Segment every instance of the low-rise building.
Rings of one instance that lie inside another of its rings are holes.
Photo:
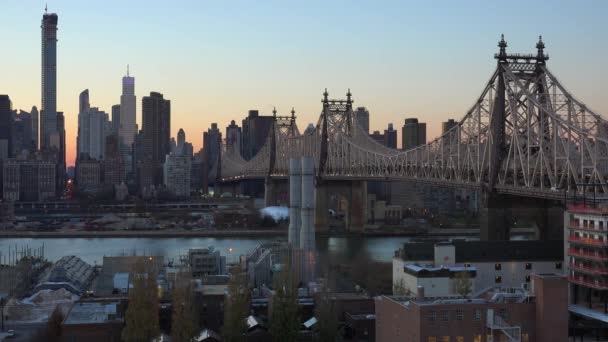
[[[456,295],[461,291],[465,291],[464,289],[460,290],[458,286],[467,287],[466,292],[472,293],[475,292],[475,279],[477,275],[475,267],[429,267],[419,266],[415,264],[406,264],[404,267],[404,275],[394,286],[394,294],[401,295],[415,293],[419,287],[423,287],[427,295],[435,297],[444,297]]]
[[[226,257],[221,255],[219,251],[214,249],[212,246],[208,248],[202,248],[190,249],[188,252],[188,257],[187,261],[192,273],[192,277],[201,277],[207,275],[222,275],[226,274]]]
[[[93,267],[76,256],[64,256],[53,264],[42,277],[36,286],[34,292],[47,289],[55,290],[61,288],[63,288],[77,295],[83,294],[88,288],[95,275],[95,272]]]
[[[98,276],[95,282],[94,294],[101,297],[116,296],[123,296],[125,291],[127,292],[132,283],[134,273],[141,271],[153,274],[157,279],[158,285],[162,287],[164,285],[159,277],[165,271],[164,266],[164,258],[161,256],[132,256],[104,256],[102,266]]]
[[[228,292],[228,285],[211,285],[200,283],[194,288],[196,307],[198,308],[199,320],[199,325],[215,331],[221,331],[224,321],[224,309],[225,297]]]
[[[62,324],[62,341],[87,342],[94,342],[121,341],[121,333],[124,326],[124,313],[126,309],[126,301],[104,299],[93,301],[80,301],[75,303],[67,314],[65,319]]]
[[[408,265],[429,269],[458,267],[476,271],[475,277],[471,278],[473,288],[480,291],[486,288],[497,286],[510,287],[527,287],[532,273],[562,273],[563,253],[563,243],[559,241],[526,240],[522,241],[475,241],[455,240],[451,242],[422,242],[406,243],[403,248],[396,251],[393,260],[393,289],[405,284],[412,275],[406,271]],[[453,285],[447,289],[454,289]],[[427,291],[434,291],[428,287]]]
[[[274,241],[272,242],[264,243],[259,245],[243,259],[244,263],[243,268],[246,269],[248,281],[250,286],[258,289],[264,285],[269,286],[273,285],[273,279],[274,275],[281,267],[283,263],[287,260],[288,250],[286,243]]]
[[[477,296],[469,298],[455,298],[447,299],[426,296],[423,287],[414,297],[400,297],[380,296],[375,298],[376,320],[376,341],[441,342],[447,341],[454,342],[472,341],[477,342],[512,341],[541,342],[559,342],[568,340],[567,291],[567,279],[563,275],[553,274],[533,274],[530,291],[523,289],[492,288],[482,292]]]

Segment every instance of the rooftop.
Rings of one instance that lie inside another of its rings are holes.
[[[228,285],[201,285],[196,288],[196,291],[200,291],[203,295],[224,295],[227,293],[228,289]]]
[[[122,320],[118,317],[118,313],[117,309],[119,302],[76,302],[68,314],[64,322],[65,325],[76,324],[97,324]]]
[[[483,290],[469,298],[460,296],[436,297],[426,297],[420,301],[416,297],[398,296],[381,296],[378,298],[387,298],[400,304],[408,308],[412,305],[422,306],[443,305],[483,304],[498,303],[528,303],[533,301],[534,296],[527,291],[521,288],[507,288],[496,287]]]
[[[476,267],[428,267],[420,266],[416,264],[408,264],[404,266],[404,271],[409,274],[418,276],[419,277],[454,277],[456,273],[463,272],[468,272],[472,277],[476,277],[477,273]]]
[[[568,211],[573,213],[586,214],[590,214],[608,216],[608,207],[604,204],[595,205],[575,204],[569,204],[568,207]]]
[[[94,268],[83,260],[75,256],[64,256],[52,265],[50,269],[46,272],[36,287],[39,290],[48,287],[65,287],[71,291],[79,292],[80,293],[84,292],[94,275]]]
[[[549,241],[537,240],[489,241],[476,241],[454,240],[448,244],[454,245],[455,249],[455,258],[457,263],[472,262],[497,262],[520,261],[550,261],[563,259],[563,242],[558,240]],[[425,261],[434,259],[434,247],[436,243],[433,241],[426,241],[422,242],[404,243],[403,247],[395,252],[395,257],[408,261]],[[447,244],[442,241],[442,245]]]

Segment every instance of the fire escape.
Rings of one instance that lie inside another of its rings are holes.
[[[503,341],[501,335],[507,337],[509,342],[521,342],[521,327],[512,325],[508,323],[499,315],[495,315],[493,309],[488,309],[486,319],[486,326],[488,330],[487,342]]]

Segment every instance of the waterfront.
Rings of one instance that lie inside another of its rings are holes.
[[[228,257],[227,262],[237,262],[240,255],[246,255],[260,243],[282,238],[272,237],[253,237],[225,238],[211,237],[189,238],[152,238],[133,237],[129,238],[0,238],[0,250],[5,257],[10,249],[26,246],[34,248],[44,245],[44,256],[52,262],[66,255],[76,255],[92,265],[101,265],[104,256],[137,254],[162,255],[168,261],[177,261],[180,254],[185,254],[189,248],[207,247],[212,246]],[[395,251],[405,242],[410,241],[412,237],[405,237],[317,236],[316,241],[318,260],[318,275],[332,278],[327,282],[334,288],[347,291],[352,289],[356,283],[375,292],[383,292],[390,291],[391,283],[391,261]]]
[[[11,248],[24,246],[37,247],[44,245],[45,257],[52,262],[66,255],[77,255],[85,261],[92,264],[100,264],[104,255],[108,256],[112,255],[133,254],[162,255],[168,260],[177,260],[178,256],[186,252],[190,248],[205,247],[212,246],[228,257],[230,262],[236,261],[239,255],[247,255],[257,244],[277,239],[273,237],[266,237],[218,238],[211,237],[207,238],[8,238],[0,239],[0,251],[8,251],[9,245]],[[382,262],[390,262],[395,250],[400,247],[403,243],[412,240],[408,237],[330,237],[322,236],[316,238],[318,254],[328,256],[333,260],[347,260],[357,255],[363,255],[371,261]]]

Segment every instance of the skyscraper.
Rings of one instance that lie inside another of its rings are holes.
[[[456,126],[457,123],[456,122],[454,119],[449,119],[448,121],[444,122],[442,122],[442,134],[445,133],[455,126]]]
[[[127,175],[132,174],[133,170],[133,144],[137,133],[136,114],[135,78],[129,75],[129,68],[127,65],[127,75],[122,78],[122,93],[121,97],[118,134],[119,136],[121,147],[121,151],[125,165],[125,171]]]
[[[181,128],[180,128],[177,134],[177,141],[176,146],[177,150],[179,153],[183,153],[184,146],[186,141],[185,140],[185,133],[183,129]]]
[[[42,83],[41,118],[40,129],[41,133],[40,144],[41,148],[45,149],[50,147],[51,134],[58,132],[57,117],[57,105],[56,101],[57,93],[57,31],[58,15],[53,13],[49,14],[45,12],[43,16],[41,28],[42,30],[42,71],[41,69]]]
[[[219,129],[217,123],[212,123],[211,128],[206,132],[204,132],[203,138],[203,142],[209,169],[211,169],[215,165],[218,160],[219,155],[220,151],[222,137]]]
[[[89,91],[90,90],[86,89],[80,93],[79,98],[79,113],[83,113],[87,112],[90,108],[90,102]]]
[[[242,132],[241,128],[237,125],[236,124],[234,120],[232,120],[229,126],[226,127],[226,134],[225,138],[226,140],[226,144],[233,147],[236,151],[240,152],[242,147]]]
[[[10,99],[8,95],[0,95],[0,160],[8,158],[12,156],[12,104]]]
[[[250,110],[247,117],[242,122],[242,149],[241,154],[245,160],[249,160],[254,157],[265,143],[270,129],[274,120],[273,116],[260,116],[258,110]]]
[[[356,117],[356,119],[360,127],[363,129],[365,133],[369,134],[369,120],[370,114],[368,110],[364,107],[358,107],[355,111],[354,113]]]
[[[34,147],[34,142],[32,132],[32,117],[30,113],[20,110],[18,114],[14,112],[13,118],[12,137],[12,144],[13,156],[17,156],[19,154],[23,151],[31,151]]]
[[[106,137],[109,132],[107,129],[109,118],[108,114],[100,110],[96,107],[90,107],[89,98],[89,92],[87,88],[79,95],[79,104],[80,112],[78,116],[77,156],[78,160],[82,158],[87,159],[92,158],[98,160],[102,160],[104,156]]]
[[[107,136],[105,140],[105,151],[103,167],[104,165],[103,182],[109,186],[115,186],[124,182],[124,163],[119,148],[118,135],[114,133]]]
[[[151,92],[149,96],[142,97],[142,130],[143,134],[142,145],[142,160],[151,162],[149,164],[153,169],[153,184],[148,185],[157,185],[163,183],[162,170],[162,165],[165,160],[165,156],[170,153],[170,128],[171,110],[170,101],[163,98],[163,94],[156,92]],[[121,120],[122,128],[125,122]]]
[[[392,123],[389,123],[387,128],[384,132],[384,145],[387,147],[395,149],[397,148],[397,132],[394,128]]]
[[[163,167],[164,184],[176,197],[188,197],[190,194],[191,178],[191,156],[185,153],[186,147],[185,134],[184,130],[180,128],[177,135],[177,145],[174,151],[167,155]]]
[[[112,106],[111,111],[111,124],[112,122],[111,130],[112,134],[116,134],[118,137],[120,126],[120,104],[117,104]]]
[[[36,106],[33,106],[31,110],[32,124],[32,135],[34,144],[34,148],[37,149],[39,148],[39,114],[38,110]]]
[[[426,144],[426,123],[419,123],[417,118],[409,118],[405,120],[404,125],[402,129],[402,150],[408,150],[424,144]]]

